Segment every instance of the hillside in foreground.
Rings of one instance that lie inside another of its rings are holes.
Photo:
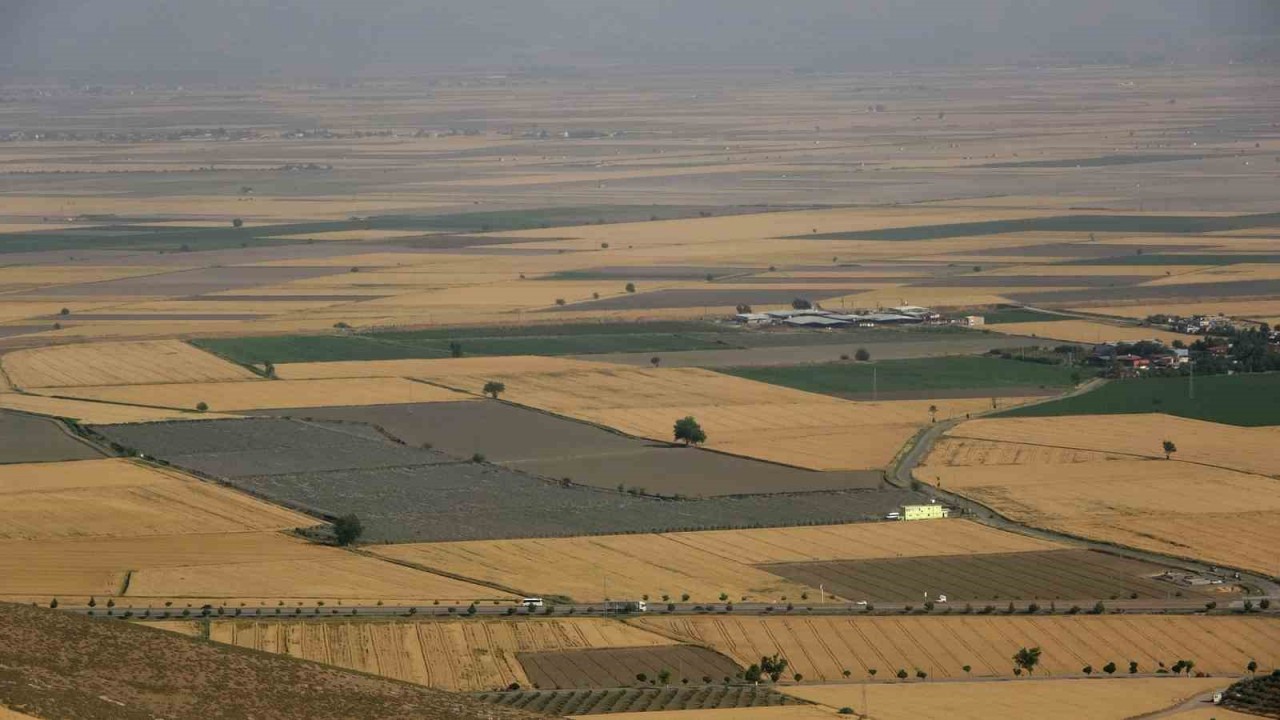
[[[217,719],[225,718],[339,720],[431,718],[435,720],[523,720],[541,716],[480,703],[461,696],[264,653],[215,644],[123,622],[95,620],[26,606],[0,604],[0,708],[7,707],[39,718],[88,720]]]

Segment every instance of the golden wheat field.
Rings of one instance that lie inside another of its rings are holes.
[[[1194,659],[1198,671],[1223,675],[1239,675],[1251,659],[1268,668],[1280,663],[1280,620],[1260,617],[1233,617],[1088,615],[1043,617],[962,616],[932,617],[647,617],[632,621],[634,625],[686,642],[711,647],[745,665],[777,652],[788,659],[792,670],[810,681],[840,681],[846,669],[856,678],[869,678],[868,668],[877,669],[876,680],[894,680],[898,670],[924,670],[932,678],[1012,677],[1012,656],[1022,647],[1040,646],[1043,652],[1036,676],[1079,675],[1086,664],[1099,669],[1111,660],[1126,667],[1129,660],[1139,662],[1139,672],[1154,673],[1161,662],[1171,665],[1179,659]]]
[[[264,409],[439,402],[467,400],[468,396],[446,389],[401,378],[355,378],[336,380],[266,381],[82,387],[40,391],[45,393],[85,400],[187,410],[195,410],[200,403],[205,403],[210,411],[232,412]]]
[[[123,459],[107,459],[0,465],[0,538],[36,540],[82,537],[125,537],[198,533],[251,532],[313,525],[314,519],[213,484],[200,481],[177,472]]]
[[[1268,573],[1274,572],[1274,546],[1280,539],[1280,495],[1274,478],[1252,472],[1241,472],[1214,465],[1241,462],[1242,454],[1262,450],[1224,445],[1212,433],[1219,427],[1229,437],[1237,431],[1255,435],[1275,430],[1270,428],[1240,428],[1193,421],[1168,424],[1181,430],[1161,436],[1175,438],[1179,448],[1196,449],[1183,462],[1180,451],[1173,461],[954,436],[939,444],[914,474],[920,480],[972,498],[1017,521],[1103,541]],[[955,434],[1008,435],[1008,425],[986,426],[983,420],[956,427]],[[1099,445],[1123,451],[1131,438],[1099,438]],[[1078,433],[1063,435],[1059,441],[1089,446],[1091,439]],[[1033,426],[1017,436],[1045,439],[1042,427]],[[1258,460],[1269,469],[1269,458],[1243,457],[1246,465]],[[1181,420],[1164,416],[1124,416],[1139,419]]]
[[[464,600],[511,597],[504,593],[304,541],[279,533],[255,532],[112,538],[0,541],[0,593],[5,599],[47,601],[51,597],[85,600],[91,595],[120,595],[140,603],[168,598],[210,598],[276,601],[294,599],[337,601],[343,599],[403,599],[407,601]]]
[[[1255,319],[1280,316],[1280,300],[1214,300],[1210,301],[1184,302],[1094,307],[1086,308],[1087,312],[1113,316],[1140,319],[1159,314],[1186,316],[1203,315]]]
[[[622,647],[648,647],[674,644],[665,637],[612,620],[598,619],[530,619],[510,620],[319,622],[260,622],[214,621],[209,629],[212,640],[268,652],[274,652],[447,690],[468,692],[501,689],[516,681],[525,687],[531,684],[515,653],[559,650]]]
[[[1201,707],[1172,714],[1167,716],[1168,720],[1257,720],[1257,715],[1241,713],[1215,706]]]
[[[1131,459],[1131,456],[1111,454],[1094,451],[954,437],[945,437],[936,442],[920,466],[958,466],[965,467],[995,465],[1028,465],[1086,463]]]
[[[949,436],[1150,457],[1163,457],[1162,442],[1170,439],[1178,446],[1177,459],[1266,475],[1280,475],[1280,454],[1272,451],[1280,441],[1280,427],[1241,427],[1158,414],[1000,418],[971,420],[950,431]]]
[[[992,718],[1036,718],[1042,720],[1125,720],[1176,706],[1203,693],[1226,687],[1231,680],[1222,678],[1093,678],[1089,679],[1023,680],[1000,682],[967,682],[891,684],[877,684],[865,689],[858,685],[800,686],[785,688],[786,694],[835,709],[849,706],[862,713],[870,711],[877,720],[988,720]]]
[[[735,600],[771,601],[819,592],[754,567],[766,563],[1015,552],[1059,549],[1060,545],[996,530],[960,519],[909,523],[885,523],[568,538],[431,543],[380,546],[372,549],[375,554],[428,568],[513,587],[533,595],[565,595],[583,601],[622,597],[681,598],[687,593],[691,602],[714,602],[723,592]],[[556,573],[547,574],[547,567],[556,567]]]
[[[1171,332],[1147,327],[1123,326],[1080,320],[1059,320],[1044,322],[1006,323],[988,326],[988,329],[1004,334],[1029,336],[1069,342],[1093,344],[1124,342],[1135,342],[1143,340],[1156,340],[1169,345],[1175,340],[1183,340],[1186,336]]]
[[[15,386],[22,388],[58,388],[109,385],[134,385],[164,383],[190,383],[253,380],[256,376],[246,369],[176,340],[55,346],[13,352],[4,356],[2,362],[4,371]]]
[[[201,413],[191,410],[178,410],[146,407],[14,393],[0,393],[0,409],[15,410],[33,414],[72,419],[87,424],[137,423],[184,420],[204,420],[232,418],[236,415],[209,412]]]

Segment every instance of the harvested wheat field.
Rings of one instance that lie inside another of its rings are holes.
[[[796,600],[803,593],[817,594],[817,588],[791,582],[754,565],[765,563],[1014,552],[1057,549],[1058,545],[992,529],[968,521],[944,520],[913,523],[883,523],[638,535],[389,545],[370,548],[378,555],[445,572],[518,589],[530,595],[564,595],[583,601],[600,599],[606,582],[610,597],[670,596],[675,601],[687,593],[691,602],[713,602],[724,592],[735,600],[776,601],[786,596]]]
[[[59,388],[88,386],[212,382],[253,380],[257,377],[248,370],[177,340],[68,345],[16,351],[3,357],[2,365],[12,384],[20,388]]]
[[[1162,442],[1171,439],[1177,446],[1176,459],[1266,475],[1280,475],[1280,454],[1272,451],[1280,441],[1280,427],[1241,427],[1157,414],[1129,414],[1125,415],[1035,417],[979,419],[963,423],[947,433],[952,437],[986,440],[1155,458],[1163,457]]]
[[[1047,322],[1003,323],[987,326],[987,329],[1006,334],[1036,337],[1077,343],[1098,344],[1110,342],[1135,342],[1143,340],[1157,340],[1168,345],[1174,340],[1183,340],[1186,336],[1168,331],[1145,327],[1112,325],[1107,323],[1078,320],[1058,320]]]
[[[1271,464],[1258,447],[1223,446],[1217,428],[1226,436],[1272,434],[1273,428],[1240,428],[1160,416],[1123,416],[1142,419],[1158,418],[1168,427],[1150,440],[1159,455],[1159,437],[1174,438],[1179,450],[1173,461],[1099,452],[953,437],[936,447],[925,464],[914,471],[919,480],[974,499],[1019,522],[1112,543],[1266,573],[1274,573],[1274,548],[1280,540],[1280,481],[1265,475],[1182,461],[1184,447],[1188,458],[1211,458],[1221,463],[1236,462]],[[962,424],[953,433],[1007,437],[1011,420],[988,426],[985,420]],[[1133,435],[1097,439],[1096,444],[1109,449],[1137,451]],[[1086,446],[1096,442],[1082,430],[1062,435],[1060,441]],[[1028,431],[1015,436],[1048,439],[1041,423],[1029,423]],[[1108,423],[1120,434],[1119,423]],[[1080,418],[1051,418],[1067,422]]]
[[[648,369],[613,367],[540,373],[449,374],[432,377],[432,382],[475,393],[490,379],[506,383],[505,400],[617,429],[630,435],[670,441],[674,421],[689,414],[696,417],[709,436],[706,446],[720,451],[817,470],[883,468],[893,457],[901,445],[930,420],[929,406],[936,406],[939,417],[946,418],[989,409],[991,403],[985,398],[864,402],[848,401],[693,368]]]
[[[172,471],[122,459],[0,465],[0,539],[39,540],[82,537],[127,537],[197,533],[250,532],[314,525],[315,519],[258,500],[241,493]]]
[[[15,410],[34,414],[71,419],[87,424],[113,424],[158,422],[162,421],[228,419],[236,415],[144,407],[83,400],[77,400],[12,393],[0,393],[0,409]]]
[[[211,411],[233,412],[264,409],[439,402],[466,400],[468,396],[446,389],[401,378],[350,378],[352,379],[205,383],[87,387],[46,390],[41,392],[85,400],[187,410],[196,409],[200,403],[205,403]]]
[[[181,598],[263,601],[273,605],[278,601],[362,599],[374,602],[382,598],[410,601],[463,600],[512,597],[504,593],[315,544],[277,533],[216,534],[31,541],[0,540],[0,592],[5,599],[47,601],[52,597],[83,602],[89,595],[125,597],[138,604]]]
[[[1231,681],[1223,678],[1095,678],[1091,679],[1025,680],[1001,682],[982,682],[878,684],[865,689],[865,708],[863,689],[860,685],[840,685],[786,688],[786,694],[833,708],[850,707],[865,714],[869,708],[876,720],[989,720],[993,718],[1036,718],[1042,720],[1125,720],[1176,706],[1200,694],[1225,687]]]
[[[964,467],[998,465],[1049,465],[1079,463],[1092,463],[1110,460],[1132,460],[1132,456],[1085,450],[1016,443],[1010,443],[949,436],[938,440],[920,466],[960,466]]]
[[[339,622],[214,621],[210,627],[211,640],[269,652],[275,652],[442,689],[458,691],[479,691],[503,689],[515,682],[527,687],[531,683],[516,655],[520,653],[602,648],[667,646],[675,643],[665,637],[612,620],[584,619],[483,620],[402,622],[397,621]]]
[[[807,681],[840,681],[846,669],[856,678],[869,678],[868,668],[877,669],[876,680],[895,680],[896,670],[924,670],[931,678],[1012,677],[1012,656],[1022,647],[1040,646],[1043,652],[1036,676],[1078,675],[1086,664],[1099,669],[1111,660],[1127,668],[1127,661],[1137,661],[1141,673],[1154,673],[1161,662],[1171,665],[1179,659],[1194,659],[1197,670],[1212,674],[1237,675],[1252,658],[1265,668],[1280,663],[1280,621],[1263,617],[1244,617],[1086,615],[1043,617],[948,616],[942,617],[645,617],[632,623],[680,641],[711,647],[741,663],[758,662],[760,657],[779,653],[791,663],[788,672],[800,672]]]

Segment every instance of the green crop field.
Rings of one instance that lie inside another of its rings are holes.
[[[1280,373],[1260,373],[1195,377],[1193,398],[1192,383],[1187,377],[1163,378],[1141,378],[1110,382],[1088,393],[1028,407],[1009,410],[1000,415],[1018,417],[1098,414],[1159,413],[1242,426],[1280,425]]]
[[[952,356],[946,357],[895,360],[872,363],[845,362],[801,365],[727,368],[720,371],[744,378],[822,394],[841,395],[872,393],[873,384],[878,392],[927,390],[978,389],[1011,387],[1068,387],[1072,385],[1073,368],[1063,365],[1051,365],[985,356]]]
[[[992,310],[981,311],[976,313],[982,315],[987,325],[1013,323],[1058,321],[1072,319],[1071,317],[1024,308],[1009,307],[1011,308],[999,308]]]

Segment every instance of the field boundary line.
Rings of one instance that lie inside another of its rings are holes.
[[[347,547],[347,551],[353,554],[400,566],[420,572],[439,576],[523,597],[528,595],[523,591],[496,583],[438,569],[411,561],[379,555],[370,551],[357,548]]]

